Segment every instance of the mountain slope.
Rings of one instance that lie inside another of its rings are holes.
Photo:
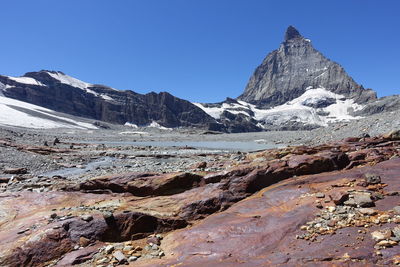
[[[343,95],[347,98],[354,99],[356,103],[362,103],[376,99],[376,94],[371,90],[365,90],[362,86],[357,84],[345,71],[340,65],[328,59],[313,47],[310,40],[305,38],[293,27],[290,25],[286,32],[284,41],[278,49],[269,53],[260,66],[258,66],[248,83],[243,94],[237,99],[265,107],[271,107],[283,104],[300,96],[305,92],[307,88],[324,88],[337,94]]]
[[[120,124],[130,123],[142,126],[148,125],[154,122],[166,127],[178,127],[182,126],[191,127],[207,127],[211,125],[217,125],[214,119],[208,115],[203,111],[188,101],[177,98],[166,92],[156,93],[153,92],[145,95],[139,94],[132,91],[121,91],[101,85],[97,85],[84,82],[69,76],[61,72],[49,71],[41,71],[39,72],[30,72],[21,77],[0,76],[0,80],[1,86],[0,90],[4,96],[40,106],[56,111],[78,116]]]

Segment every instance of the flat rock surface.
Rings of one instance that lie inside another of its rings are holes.
[[[285,181],[260,191],[255,195],[236,204],[226,211],[210,216],[203,221],[190,228],[177,231],[164,238],[163,247],[167,256],[161,260],[154,261],[140,266],[250,266],[301,265],[313,266],[330,265],[344,265],[349,264],[361,266],[380,264],[385,265],[394,263],[394,256],[400,252],[399,246],[382,250],[382,256],[378,256],[374,247],[375,243],[370,236],[370,232],[379,228],[388,227],[388,225],[379,225],[368,228],[362,227],[344,227],[333,234],[319,236],[312,242],[295,238],[303,232],[300,227],[317,216],[320,210],[315,207],[314,203],[316,198],[313,192],[323,191],[327,194],[339,189],[334,185],[345,184],[354,179],[359,180],[364,173],[373,171],[381,176],[384,183],[389,185],[384,190],[400,190],[400,182],[397,178],[400,171],[400,159],[394,159],[371,167],[367,167],[346,171],[300,177],[289,181]],[[391,196],[376,202],[377,209],[381,211],[390,210],[400,200],[400,196]],[[339,187],[350,190],[359,187]],[[323,205],[336,206],[330,202]],[[359,233],[360,229],[366,232]]]

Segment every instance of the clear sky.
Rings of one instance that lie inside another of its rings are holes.
[[[313,0],[302,1],[296,0],[130,0],[3,0],[0,7],[0,39],[0,74],[18,76],[26,72],[44,69],[59,70],[87,82],[103,84],[119,89],[130,89],[140,93],[167,91],[178,97],[197,102],[215,102],[240,95],[254,70],[268,53],[279,46],[288,25],[294,25],[302,35],[312,40],[314,46],[329,58],[341,64],[354,79],[365,87],[374,89],[381,96],[400,93],[400,0],[337,0],[333,1]]]

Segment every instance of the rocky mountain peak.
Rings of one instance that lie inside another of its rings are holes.
[[[284,38],[285,42],[293,39],[299,38],[303,38],[303,37],[295,27],[291,26],[289,26],[286,31],[285,36]]]
[[[329,91],[353,100],[357,103],[364,103],[377,98],[375,92],[371,90],[366,90],[352,79],[339,64],[328,59],[312,46],[311,42],[303,37],[295,27],[289,26],[285,34],[284,42],[280,45],[279,49],[273,51],[266,56],[261,65],[257,67],[254,73],[248,83],[243,94],[238,99],[266,108],[280,105],[299,97],[303,94],[310,88],[323,88]]]

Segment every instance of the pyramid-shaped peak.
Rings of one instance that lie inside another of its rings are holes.
[[[302,36],[296,28],[292,26],[289,26],[286,31],[284,40],[286,41],[291,40],[297,38],[302,38]]]

